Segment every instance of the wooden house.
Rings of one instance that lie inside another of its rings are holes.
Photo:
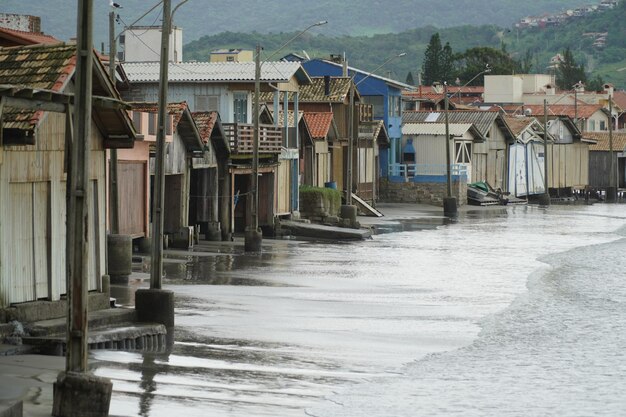
[[[507,124],[515,136],[515,142],[509,146],[508,183],[508,191],[516,197],[526,197],[534,195],[540,195],[545,193],[545,182],[544,133],[543,126],[534,117],[514,116],[504,116]],[[549,135],[549,143],[554,142]]]
[[[380,158],[381,152],[386,151],[390,145],[389,137],[383,120],[373,120],[371,121],[360,121],[358,129],[357,143],[358,157],[356,162],[358,167],[357,171],[358,175],[357,182],[357,195],[367,202],[371,204],[378,200],[380,186],[379,182],[381,169]]]
[[[349,66],[340,56],[332,56],[330,60],[322,59],[313,59],[303,63],[304,68],[313,76],[352,77],[361,99],[359,103],[371,106],[371,117],[366,119],[362,115],[360,120],[383,120],[390,142],[390,147],[380,149],[380,176],[386,179],[390,172],[389,165],[397,162],[400,155],[400,148],[399,144],[402,136],[402,105],[402,91],[414,88],[407,84],[363,70]],[[339,118],[335,117],[339,125]]]
[[[332,155],[333,143],[337,142],[339,136],[333,113],[328,112],[304,112],[304,119],[310,132],[311,142],[305,143],[302,152],[302,158],[304,169],[304,184],[317,187],[324,187],[334,182]]]
[[[168,101],[186,101],[193,112],[217,111],[220,115],[224,132],[228,140],[230,152],[229,170],[233,213],[229,232],[242,231],[250,224],[251,214],[247,198],[252,196],[253,95],[255,76],[255,66],[253,62],[183,62],[170,65],[169,76]],[[276,216],[283,212],[292,213],[298,211],[299,159],[299,138],[296,131],[295,137],[289,137],[289,131],[280,129],[276,124],[261,123],[260,128],[259,174],[259,225],[267,233],[273,233]],[[310,83],[310,78],[299,62],[264,62],[261,69],[261,92],[272,91],[276,107],[283,106],[283,110],[288,110],[289,105],[297,107],[299,86]],[[159,63],[123,63],[123,68],[128,77],[130,87],[126,94],[135,101],[156,101],[158,96]],[[287,199],[278,198],[285,186],[289,195]]]
[[[204,151],[201,158],[196,157],[192,158],[191,185],[189,211],[190,224],[199,225],[201,233],[204,233],[207,240],[230,240],[231,206],[231,198],[232,194],[228,170],[230,154],[230,148],[222,126],[220,117],[217,112],[195,112],[192,114],[204,145]]]
[[[66,291],[66,227],[67,145],[72,138],[72,108],[76,62],[76,47],[70,45],[35,46],[0,49],[0,99],[1,138],[0,143],[0,306],[43,299],[58,300]],[[89,208],[88,245],[88,289],[95,292],[102,289],[102,277],[105,273],[106,225],[105,160],[105,147],[132,147],[135,135],[132,123],[104,67],[94,55],[93,70],[93,83],[94,105],[92,115],[91,153],[89,170],[90,184],[87,194]]]
[[[549,113],[548,118],[548,135],[554,139],[548,149],[548,183],[550,195],[555,196],[570,195],[571,191],[584,189],[589,183],[589,148],[595,141],[582,136],[581,132],[570,116]],[[543,106],[540,106],[541,112],[534,116],[543,123]],[[550,106],[549,111],[557,109]]]
[[[441,204],[446,194],[447,175],[446,132],[445,123],[421,122],[403,123],[403,130],[401,164],[394,164],[394,180],[387,182],[382,191],[388,201],[395,202],[416,202],[434,204]],[[472,148],[486,140],[472,123],[449,123],[449,133],[454,138],[450,147],[451,177],[453,184],[452,191],[457,200],[459,205],[464,205],[466,201],[466,185],[473,169]]]
[[[167,103],[168,118],[166,124],[165,151],[165,181],[164,232],[176,246],[190,247],[194,223],[189,223],[190,190],[194,157],[204,158],[204,146],[197,127],[186,103]],[[120,213],[120,233],[135,237],[148,237],[152,193],[150,189],[153,182],[150,178],[154,176],[158,111],[158,103],[131,103],[133,121],[138,132],[144,137],[134,148],[118,152],[118,182]]]
[[[448,112],[449,123],[458,124],[473,124],[484,141],[473,145],[470,150],[471,160],[471,171],[468,182],[485,181],[495,188],[507,191],[508,168],[507,163],[507,151],[509,144],[513,143],[515,138],[505,121],[503,115],[496,111],[472,111],[457,110]],[[403,123],[444,123],[444,112],[403,112]],[[457,149],[457,153],[461,150]]]
[[[597,142],[589,146],[589,186],[595,189],[605,189],[611,185],[610,178],[610,173],[611,159],[613,159],[613,163],[615,179],[612,185],[622,189],[626,188],[626,133],[613,132],[612,137],[612,144],[610,140],[608,132],[583,132],[582,137],[587,140],[592,140]],[[611,149],[613,150],[612,156]]]

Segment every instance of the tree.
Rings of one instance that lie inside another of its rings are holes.
[[[439,33],[434,33],[431,37],[430,41],[425,51],[423,65],[422,67],[423,81],[425,85],[430,85],[437,81],[441,81],[440,76],[440,57],[442,53],[442,49]]]
[[[584,66],[583,64],[577,64],[569,47],[563,52],[563,57],[556,70],[556,82],[558,87],[563,90],[570,90],[574,84],[579,82],[586,83],[586,76]]]
[[[414,79],[413,75],[411,71],[409,71],[406,78],[406,84],[413,86],[415,85]]]
[[[440,62],[440,76],[441,80],[449,82],[455,77],[454,64],[454,55],[450,45],[447,41],[441,53]]]
[[[454,55],[451,47],[448,42],[442,47],[439,33],[435,33],[431,38],[424,55],[424,59],[422,69],[424,85],[430,85],[436,82],[450,81],[454,76]]]
[[[483,71],[489,66],[491,75],[509,75],[520,72],[521,68],[520,64],[514,59],[509,56],[505,48],[498,49],[487,47],[478,47],[467,49],[464,53],[456,55],[455,58],[459,69],[458,76],[463,83],[467,82]],[[482,78],[477,77],[470,85],[482,85]]]
[[[602,91],[604,88],[605,83],[601,76],[597,74],[594,78],[589,80],[585,88],[589,91]]]

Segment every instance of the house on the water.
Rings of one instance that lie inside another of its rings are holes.
[[[164,202],[164,232],[172,246],[189,247],[192,243],[194,220],[189,218],[192,179],[196,177],[193,162],[194,158],[203,158],[205,148],[193,118],[186,103],[168,103],[167,112],[165,143],[164,185],[166,198]],[[158,103],[146,102],[129,103],[132,107],[132,118],[136,129],[142,136],[142,141],[137,141],[133,149],[122,150],[118,151],[118,176],[119,212],[124,214],[119,219],[120,233],[136,238],[149,238],[150,212],[152,205],[152,188],[155,165]]]
[[[181,62],[176,64],[170,63],[169,76],[168,102],[187,102],[192,112],[204,112],[217,111],[220,115],[225,134],[228,139],[230,151],[230,163],[228,171],[232,193],[232,223],[228,230],[243,231],[249,223],[250,207],[246,200],[251,194],[252,181],[253,125],[253,95],[255,75],[255,62]],[[267,233],[273,233],[276,216],[298,212],[299,158],[299,136],[290,139],[288,130],[283,130],[274,124],[260,124],[259,174],[259,225]],[[292,106],[297,107],[298,98],[297,94],[301,85],[311,83],[310,78],[299,62],[264,62],[261,69],[261,90],[274,92],[277,109],[281,105],[288,110],[291,98]],[[158,97],[159,63],[126,62],[122,66],[131,85],[125,96],[129,101],[156,101]],[[289,193],[285,198],[281,198],[281,192]]]
[[[76,66],[76,45],[37,46],[0,48],[0,77],[2,81],[0,115],[2,135],[0,141],[0,306],[38,300],[59,300],[66,291],[66,202],[68,142],[72,139],[72,96]],[[133,147],[135,132],[129,116],[103,66],[93,54],[93,84],[94,104],[92,118],[92,135],[89,139],[91,152],[89,171],[90,184],[86,196],[89,208],[88,243],[88,291],[102,291],[105,271],[106,225],[105,149],[112,147]]]
[[[410,85],[384,77],[359,69],[348,66],[343,61],[341,57],[333,56],[333,60],[315,59],[303,62],[304,67],[311,76],[328,76],[337,77],[344,76],[353,77],[358,92],[361,98],[361,103],[372,105],[373,120],[383,120],[389,139],[389,148],[380,148],[378,177],[387,178],[390,173],[390,166],[398,162],[401,154],[402,122],[402,91],[413,89]]]

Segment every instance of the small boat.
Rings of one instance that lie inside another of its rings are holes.
[[[510,195],[508,192],[503,192],[499,189],[495,189],[486,182],[482,181],[468,184],[467,194],[468,204],[480,206],[495,205],[522,204],[526,204],[527,201]]]

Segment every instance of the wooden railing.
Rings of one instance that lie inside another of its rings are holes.
[[[253,154],[253,143],[254,127],[252,124],[232,123],[224,123],[223,128],[226,136],[229,142],[231,154]],[[282,129],[274,126],[261,124],[259,127],[259,154],[278,154],[281,152],[282,140]]]

